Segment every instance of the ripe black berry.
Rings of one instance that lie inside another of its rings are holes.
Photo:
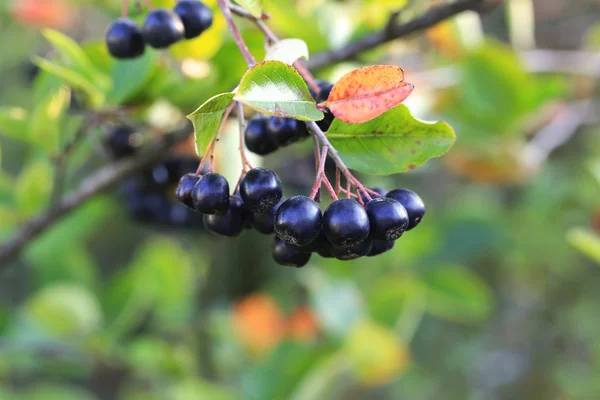
[[[317,84],[321,91],[317,94],[309,87],[309,91],[311,95],[318,104],[327,100],[332,89],[333,85],[328,82],[324,81],[317,80]],[[324,113],[324,118],[321,120],[316,122],[320,129],[324,131],[327,131],[335,118],[335,117],[330,111],[326,110]]]
[[[374,239],[372,242],[372,246],[370,251],[368,255],[366,256],[370,257],[379,255],[390,250],[394,247],[395,243],[395,241],[387,241]]]
[[[139,57],[145,52],[145,42],[141,30],[133,20],[126,18],[120,18],[110,25],[105,35],[105,40],[109,53],[114,57],[120,59],[125,59]]]
[[[381,240],[392,241],[398,239],[404,232],[408,226],[409,220],[406,209],[397,201],[391,198],[384,197],[374,199],[368,202],[365,208],[369,218],[370,224],[370,234],[372,238]]]
[[[361,242],[345,247],[338,247],[332,246],[331,250],[332,254],[336,259],[345,261],[352,260],[365,256],[369,254],[372,248],[372,242],[369,238]]]
[[[260,233],[266,234],[270,234],[274,233],[274,222],[275,216],[280,206],[285,200],[283,197],[272,209],[264,212],[256,213],[252,213],[250,216],[250,221],[253,227]]]
[[[275,224],[274,229],[277,236],[287,243],[299,246],[305,246],[312,242],[319,235],[321,228],[322,215],[319,205],[313,200],[304,196],[294,196],[284,202],[279,208],[275,216]]]
[[[327,240],[327,239],[321,227],[321,229],[319,233],[316,238],[306,245],[302,246],[293,245],[297,251],[307,253],[319,252],[323,248],[327,248],[331,246]]]
[[[264,116],[258,116],[249,121],[249,122],[244,135],[246,146],[250,152],[260,155],[265,155],[274,152],[278,147],[269,134],[267,130],[267,118]]]
[[[242,178],[239,189],[240,195],[247,209],[253,212],[266,212],[279,202],[283,194],[280,180],[274,172],[265,168],[255,168],[251,170]]]
[[[243,207],[243,201],[237,196],[231,195],[228,200],[229,206],[225,214],[221,215],[214,214],[210,215],[204,215],[203,220],[205,228],[210,231],[221,236],[234,237],[239,235],[243,230],[247,218],[247,214]]]
[[[182,176],[176,189],[175,194],[176,199],[183,204],[190,208],[194,208],[192,194],[194,187],[200,178],[197,174],[189,173]]]
[[[267,127],[268,133],[274,143],[275,143],[279,146],[286,146],[303,139],[309,136],[305,123],[291,118],[274,117],[270,117],[267,123]]]
[[[315,252],[320,256],[323,258],[334,258],[333,252],[333,248],[335,248],[327,241]]]
[[[376,187],[372,188],[368,188],[371,190],[377,193],[381,196],[385,196],[387,192],[385,189],[384,189]],[[365,205],[370,201],[362,191],[360,191],[360,195],[363,203]],[[370,193],[369,196],[370,194],[371,199],[374,199],[379,197],[375,195]]]
[[[368,215],[362,206],[354,200],[350,199],[339,199],[330,204],[323,214],[323,227],[325,234],[332,245],[336,247],[347,247],[361,242],[369,236],[370,226]]]
[[[394,199],[400,203],[406,210],[408,214],[409,220],[407,231],[412,229],[420,223],[426,211],[425,205],[422,199],[415,193],[407,189],[398,189],[390,191],[390,192],[385,196]]]
[[[145,41],[154,48],[160,49],[165,48],[183,39],[184,35],[184,26],[179,16],[172,11],[164,9],[155,9],[150,11],[146,17],[142,30]]]
[[[211,26],[213,19],[212,11],[202,2],[195,0],[181,0],[174,6],[174,11],[179,17],[184,25],[185,31],[184,35],[186,39],[195,38]]]
[[[137,134],[133,128],[128,126],[113,126],[109,127],[105,135],[104,144],[113,157],[117,159],[134,154],[137,148],[136,141],[136,136]]]
[[[272,252],[272,256],[276,263],[283,266],[302,267],[307,264],[311,256],[311,253],[303,253],[299,252],[291,245],[286,243],[279,238],[275,238]]]
[[[193,189],[192,194],[193,205],[195,210],[205,214],[223,214],[227,212],[230,207],[229,200],[230,200],[229,191],[229,185],[227,181],[222,175],[215,173],[208,173],[198,180]]]

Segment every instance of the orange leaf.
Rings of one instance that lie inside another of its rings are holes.
[[[373,119],[401,103],[410,95],[414,88],[412,84],[404,81],[404,71],[399,67],[387,65],[365,67],[355,70],[343,76],[334,86],[327,101],[319,105],[329,108],[334,115],[341,120],[348,123],[362,123]]]

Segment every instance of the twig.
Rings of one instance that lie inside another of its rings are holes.
[[[233,20],[230,8],[230,0],[218,0],[218,4],[221,11],[226,20],[235,42],[249,67],[253,66],[257,62],[253,56],[250,52],[245,42],[242,37],[240,32]]]
[[[491,7],[500,3],[500,1],[488,2],[485,0],[457,0],[453,2],[433,7],[425,14],[408,22],[401,24],[394,23],[386,25],[382,30],[367,36],[365,36],[341,48],[318,54],[312,55],[307,65],[311,69],[319,69],[338,62],[348,60],[353,58],[362,52],[366,51],[409,34],[423,30],[433,26],[440,22],[445,20],[465,11],[474,10],[483,10],[488,3]]]
[[[242,172],[246,172],[248,166],[251,170],[253,167],[246,156],[245,147],[245,140],[244,136],[246,125],[244,115],[243,105],[241,102],[237,102],[237,113],[239,124],[239,148],[242,164]]]
[[[49,228],[58,220],[84,204],[89,199],[107,190],[129,175],[168,156],[168,149],[187,138],[193,129],[187,123],[185,127],[163,136],[138,154],[102,168],[84,180],[76,190],[64,197],[57,205],[25,223],[15,234],[0,246],[0,269],[7,267],[9,262],[19,254],[27,244]]]
[[[232,13],[244,18],[251,20],[255,20],[258,19],[249,12],[242,7],[239,6],[234,4],[229,4],[229,8]],[[260,19],[269,19],[270,17],[267,13],[262,13]]]
[[[129,2],[129,0],[123,0],[122,3],[122,17],[125,18],[128,16]]]

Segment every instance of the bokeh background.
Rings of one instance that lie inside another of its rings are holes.
[[[333,82],[352,68],[377,63],[400,65],[417,88],[406,103],[419,118],[447,120],[455,129],[458,141],[448,154],[402,176],[361,176],[368,186],[411,188],[427,202],[427,214],[419,229],[406,233],[389,254],[345,263],[313,257],[303,270],[276,266],[270,255],[272,238],[250,231],[230,240],[205,233],[197,217],[173,204],[172,195],[177,178],[197,162],[190,143],[179,145],[168,157],[89,200],[30,242],[17,257],[5,262],[0,271],[0,399],[88,400],[289,399],[487,399],[588,400],[600,397],[600,153],[598,89],[600,67],[600,0],[511,0],[482,14],[467,12],[434,27],[315,71],[319,78]],[[129,63],[116,63],[108,57],[102,40],[105,27],[121,13],[118,0],[4,0],[0,8],[0,248],[29,220],[50,207],[61,193],[73,190],[93,171],[115,162],[106,144],[106,132],[122,121],[112,116],[89,121],[104,110],[120,110],[139,132],[139,146],[151,142],[212,95],[234,88],[246,68],[219,15],[202,37]],[[391,12],[400,11],[398,21],[409,21],[444,1],[409,0],[264,0],[272,26],[280,36],[305,39],[314,55],[383,28]],[[275,169],[284,183],[286,195],[308,193],[314,175],[311,145],[305,141],[253,162]],[[234,121],[217,155],[216,167],[234,182],[238,174]],[[264,54],[262,36],[249,22],[239,21],[244,35],[258,59]],[[82,84],[65,49],[82,52],[93,66],[84,71]],[[131,1],[130,14],[140,21],[144,16]],[[65,147],[75,136],[78,144],[63,157]],[[47,28],[63,32],[75,41],[70,43]],[[172,0],[152,0],[155,5],[172,6]],[[57,188],[57,171],[62,171],[63,183]]]

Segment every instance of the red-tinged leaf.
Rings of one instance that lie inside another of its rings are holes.
[[[320,105],[328,107],[338,119],[348,123],[362,123],[373,119],[401,103],[410,95],[414,88],[412,84],[404,81],[404,73],[400,67],[384,65],[366,67],[355,70],[343,76],[334,86],[327,101]]]

